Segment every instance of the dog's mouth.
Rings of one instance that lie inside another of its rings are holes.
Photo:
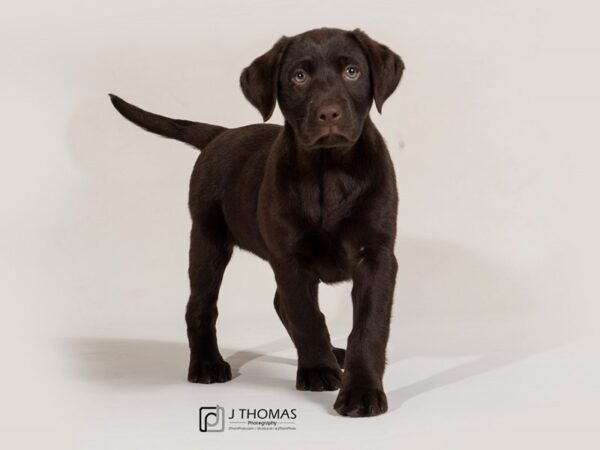
[[[330,126],[328,127],[324,127],[319,130],[319,132],[309,145],[312,147],[336,147],[347,146],[352,143],[352,140],[345,134],[341,132],[337,126]]]

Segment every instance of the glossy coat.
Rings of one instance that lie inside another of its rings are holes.
[[[368,116],[373,101],[379,111],[400,80],[405,65],[395,53],[358,30],[350,31],[322,28],[279,40],[271,50],[256,59],[241,73],[240,84],[245,97],[259,110],[266,122],[278,102],[285,118],[285,125],[258,124],[232,129],[190,121],[171,119],[141,110],[111,94],[111,100],[122,115],[151,132],[182,141],[201,149],[190,181],[189,204],[192,222],[189,270],[191,293],[186,314],[191,355],[188,378],[191,382],[210,383],[231,380],[231,369],[219,352],[216,335],[217,301],[221,281],[235,245],[251,252],[269,262],[276,278],[275,308],[298,352],[297,389],[319,391],[341,389],[334,406],[341,415],[372,416],[388,410],[382,382],[397,264],[393,249],[396,235],[397,194],[394,170],[385,142]],[[353,324],[346,351],[332,347],[324,316],[318,306],[318,282],[332,283],[352,279]]]

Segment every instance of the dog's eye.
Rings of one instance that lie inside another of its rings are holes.
[[[297,84],[302,84],[306,82],[308,78],[308,75],[304,70],[300,69],[294,72],[292,79],[293,82]]]
[[[352,81],[357,80],[360,76],[360,72],[358,68],[358,67],[350,65],[345,68],[343,75],[345,79]]]

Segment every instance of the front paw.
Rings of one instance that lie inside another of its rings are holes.
[[[330,391],[337,390],[341,383],[341,372],[339,368],[324,367],[318,367],[308,368],[298,367],[296,385],[297,390],[313,391]]]
[[[197,360],[192,360],[189,366],[188,377],[188,381],[194,383],[203,383],[205,384],[226,382],[232,379],[232,375],[230,365],[224,360],[209,361]]]
[[[386,395],[382,390],[374,388],[360,387],[348,387],[341,390],[334,405],[334,409],[342,416],[361,417],[365,417],[376,416],[386,412],[388,408]]]

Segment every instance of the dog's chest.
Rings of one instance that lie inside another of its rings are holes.
[[[311,181],[302,185],[300,205],[303,225],[299,231],[300,237],[297,243],[296,253],[318,273],[320,278],[325,282],[336,282],[350,278],[352,268],[360,250],[347,239],[344,228],[344,221],[351,218],[357,213],[354,208],[363,188],[354,178],[343,172],[335,171],[320,178],[315,177]]]
[[[326,233],[331,233],[339,226],[340,222],[349,217],[353,212],[353,208],[362,190],[361,185],[358,180],[342,170],[324,169],[303,181],[299,191],[301,214],[310,225],[311,230],[317,229]]]

